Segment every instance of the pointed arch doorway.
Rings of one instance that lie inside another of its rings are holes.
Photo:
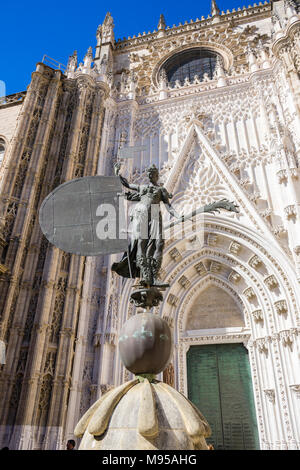
[[[187,353],[187,373],[188,397],[201,411],[211,426],[212,436],[206,440],[218,450],[252,450],[259,449],[259,442],[253,393],[252,381],[248,351],[243,343],[226,341],[226,343],[219,343],[199,345],[191,345]],[[233,296],[215,284],[213,280],[200,292],[192,304],[187,317],[186,328],[190,333],[196,330],[208,333],[217,332],[221,328],[223,332],[245,327],[243,312],[240,305]]]

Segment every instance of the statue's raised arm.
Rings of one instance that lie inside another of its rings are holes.
[[[121,181],[122,185],[127,188],[135,191],[139,191],[139,185],[137,185],[129,183],[127,179],[120,174],[120,169],[121,165],[118,161],[114,166],[114,169],[116,176],[119,176]]]

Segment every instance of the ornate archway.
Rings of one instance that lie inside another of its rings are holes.
[[[262,448],[274,447],[274,442],[278,440],[278,434],[285,436],[284,441],[289,444],[277,444],[281,448],[292,445],[287,437],[293,434],[298,425],[292,411],[293,403],[297,398],[297,378],[289,366],[290,362],[298,359],[294,340],[299,333],[299,300],[297,296],[297,280],[288,257],[280,248],[253,230],[228,217],[220,217],[208,215],[203,222],[204,237],[202,247],[193,251],[186,251],[186,242],[192,236],[201,235],[201,227],[198,232],[186,231],[186,238],[178,239],[175,235],[167,240],[161,278],[171,286],[167,292],[164,301],[155,312],[165,318],[174,331],[175,350],[173,360],[175,375],[175,388],[187,395],[186,353],[191,345],[230,343],[243,343],[248,347],[254,393],[256,412]],[[219,287],[231,297],[244,315],[244,325],[230,328],[218,328],[214,330],[198,329],[193,334],[186,330],[187,320],[192,306],[199,293],[209,285]],[[128,308],[131,281],[123,286],[121,313],[122,321],[135,312],[133,307]]]

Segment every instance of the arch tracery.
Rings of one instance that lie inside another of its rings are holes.
[[[204,236],[202,248],[191,252],[184,252],[185,240],[178,240],[175,235],[167,240],[162,269],[162,280],[168,282],[172,285],[166,293],[164,301],[154,313],[163,316],[174,330],[174,339],[175,347],[172,362],[175,370],[174,385],[182,393],[187,393],[186,353],[191,345],[227,343],[242,343],[247,345],[252,372],[253,386],[261,435],[265,436],[268,432],[263,425],[262,415],[266,412],[264,390],[275,389],[282,406],[286,407],[285,425],[289,428],[294,420],[289,410],[292,390],[292,384],[289,391],[285,388],[283,377],[296,350],[293,346],[294,338],[300,334],[300,328],[292,322],[294,317],[299,318],[299,310],[294,292],[297,282],[290,261],[277,245],[271,245],[262,235],[234,220],[227,217],[208,216],[203,223]],[[208,285],[215,285],[221,288],[231,296],[244,314],[245,326],[205,330],[186,331],[186,320],[193,302]],[[123,286],[121,308],[122,321],[126,322],[129,297],[132,283],[129,279]],[[279,312],[276,305],[282,298],[286,304],[286,313]],[[211,263],[218,263],[221,267],[220,271],[211,270]],[[249,298],[247,289],[252,289],[254,296]],[[298,380],[294,376],[289,379],[295,384]],[[273,284],[265,281],[273,276]],[[187,230],[186,237],[190,236],[192,231]],[[270,361],[274,362],[274,370],[270,366]],[[207,268],[202,272],[201,263]],[[277,286],[274,292],[274,278]]]
[[[205,50],[221,58],[225,69],[228,70],[232,66],[233,62],[233,55],[231,51],[225,45],[202,40],[194,44],[184,45],[181,46],[164,55],[157,63],[154,67],[152,75],[152,81],[155,86],[158,86],[160,73],[164,66],[170,58],[175,57],[179,54],[194,50]]]
[[[183,247],[182,240],[168,240],[164,257],[163,269],[164,275],[163,280],[173,282],[185,273],[204,256],[216,261],[220,261],[233,271],[236,271],[242,278],[247,274],[247,281],[250,287],[252,286],[257,296],[261,295],[254,284],[260,285],[266,299],[270,296],[268,286],[262,281],[272,275],[277,279],[283,293],[288,288],[289,296],[294,299],[293,303],[288,305],[299,317],[299,313],[293,292],[295,280],[290,279],[289,272],[289,264],[287,259],[283,260],[283,253],[280,254],[280,261],[278,261],[279,250],[274,247],[268,251],[253,238],[257,238],[257,234],[251,238],[246,232],[250,230],[242,227],[238,230],[233,230],[234,223],[230,220],[226,221],[227,227],[222,226],[224,223],[224,219],[222,224],[206,224],[206,232],[212,230],[224,237],[228,240],[227,246],[211,247],[206,244],[201,253],[198,251],[191,254],[182,254],[179,248],[180,259],[170,263],[170,251],[181,245]],[[241,259],[239,255],[229,251],[229,246],[233,240],[237,241],[248,250],[248,254],[247,259]],[[254,256],[259,256],[267,269],[264,276],[259,273],[258,269],[249,266],[249,260]],[[127,281],[123,287],[122,292],[122,296],[124,300],[129,298],[131,281]],[[166,300],[159,309],[161,313],[166,307]],[[122,303],[125,312],[127,310],[126,301]],[[236,290],[237,288],[233,280],[231,283]],[[238,289],[240,295],[243,293]],[[230,230],[228,225],[231,225]]]

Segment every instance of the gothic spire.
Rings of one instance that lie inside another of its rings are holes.
[[[101,36],[102,44],[109,43],[113,43],[114,41],[114,24],[113,19],[109,11],[107,13],[101,28]]]
[[[165,19],[163,14],[161,14],[160,17],[158,25],[158,30],[164,29],[166,28],[166,24]]]
[[[216,0],[212,0],[211,5],[211,16],[213,17],[217,15],[220,15],[220,11],[217,5]]]

